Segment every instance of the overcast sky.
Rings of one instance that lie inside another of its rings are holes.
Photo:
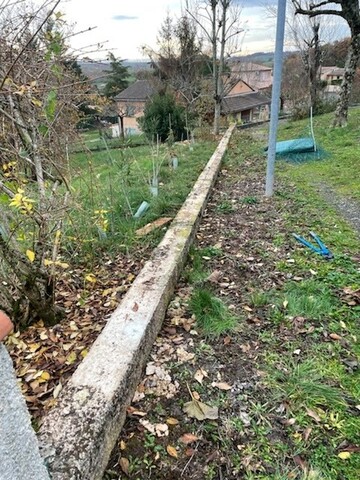
[[[67,21],[75,24],[75,30],[83,30],[92,27],[98,27],[93,30],[84,34],[72,38],[72,46],[77,49],[93,44],[102,44],[102,52],[97,53],[91,52],[89,56],[95,58],[105,58],[107,51],[111,49],[116,56],[123,59],[133,59],[142,58],[141,45],[156,46],[156,38],[159,28],[168,12],[175,17],[181,13],[181,6],[185,4],[185,0],[102,0],[98,1],[86,0],[66,0],[62,3],[61,11],[65,13]],[[270,51],[274,50],[275,26],[275,19],[269,19],[264,4],[274,3],[274,0],[238,0],[242,8],[241,20],[247,32],[242,47],[242,54],[252,53],[258,51]],[[89,51],[95,49],[89,47]]]

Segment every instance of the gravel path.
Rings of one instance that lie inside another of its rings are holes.
[[[339,212],[350,224],[360,237],[360,205],[357,201],[341,196],[337,193],[330,187],[326,184],[322,183],[318,183],[316,186],[321,194],[327,202],[336,208]]]

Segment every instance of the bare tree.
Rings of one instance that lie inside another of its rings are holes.
[[[193,111],[197,100],[202,93],[202,80],[205,75],[210,72],[208,65],[208,57],[202,53],[201,44],[197,34],[196,22],[189,16],[184,14],[178,19],[174,21],[168,13],[160,29],[157,40],[157,50],[153,49],[147,46],[142,48],[150,58],[155,69],[155,75],[157,76],[174,90],[190,112]]]
[[[199,26],[202,32],[204,40],[210,44],[212,60],[213,95],[214,103],[214,133],[219,134],[221,107],[226,92],[224,75],[226,72],[226,59],[233,53],[239,51],[240,35],[244,31],[240,23],[240,15],[241,11],[236,0],[199,0],[194,2],[190,5],[187,1],[187,12]]]
[[[288,32],[294,44],[299,51],[308,82],[309,100],[310,105],[315,113],[319,102],[319,92],[321,84],[320,80],[322,52],[321,53],[320,32],[324,29],[318,18],[306,17],[303,22],[301,17],[295,16],[294,12],[290,12],[291,18],[288,17],[287,22]]]
[[[81,100],[81,93],[76,86],[79,82],[72,68],[69,68],[65,38],[67,28],[60,13],[55,12],[60,1],[47,0],[37,10],[32,7],[18,7],[17,3],[6,2],[0,10],[0,203],[0,308],[10,313],[16,322],[25,324],[36,318],[48,323],[57,322],[59,312],[54,303],[54,291],[56,275],[67,264],[60,258],[60,244],[63,217],[67,207],[67,145],[73,137],[78,117],[75,106]]]
[[[308,81],[301,56],[297,53],[294,53],[286,58],[284,62],[282,74],[282,79],[281,94],[286,106],[291,112],[294,117],[303,116],[304,112],[308,110],[308,104],[309,88]]]
[[[321,0],[315,1],[309,4],[300,0],[292,0],[298,14],[306,15],[312,18],[322,15],[333,15],[343,18],[348,24],[351,34],[351,39],[348,51],[345,67],[345,72],[341,86],[341,93],[337,104],[333,126],[343,126],[347,124],[348,109],[352,85],[355,77],[356,71],[360,56],[360,21],[359,0]]]

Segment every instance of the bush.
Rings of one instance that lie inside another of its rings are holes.
[[[187,138],[185,115],[185,109],[181,106],[177,104],[173,95],[160,93],[152,97],[146,104],[143,117],[139,121],[139,125],[148,138],[152,141],[156,141],[158,136],[161,142],[166,141],[172,131],[175,141],[178,141]]]

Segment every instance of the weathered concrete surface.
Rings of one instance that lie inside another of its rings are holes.
[[[226,133],[163,239],[142,270],[119,306],[111,316],[106,326],[70,380],[60,397],[58,405],[53,408],[44,420],[39,437],[42,455],[44,456],[53,480],[90,480],[101,479],[113,447],[118,437],[126,416],[126,408],[130,403],[140,378],[149,353],[164,318],[167,306],[173,293],[176,282],[185,262],[187,254],[203,210],[220,167],[222,158],[233,130],[232,126]]]
[[[49,480],[49,476],[39,452],[36,436],[32,428],[29,414],[23,397],[19,388],[10,357],[4,346],[0,342],[0,480]]]

